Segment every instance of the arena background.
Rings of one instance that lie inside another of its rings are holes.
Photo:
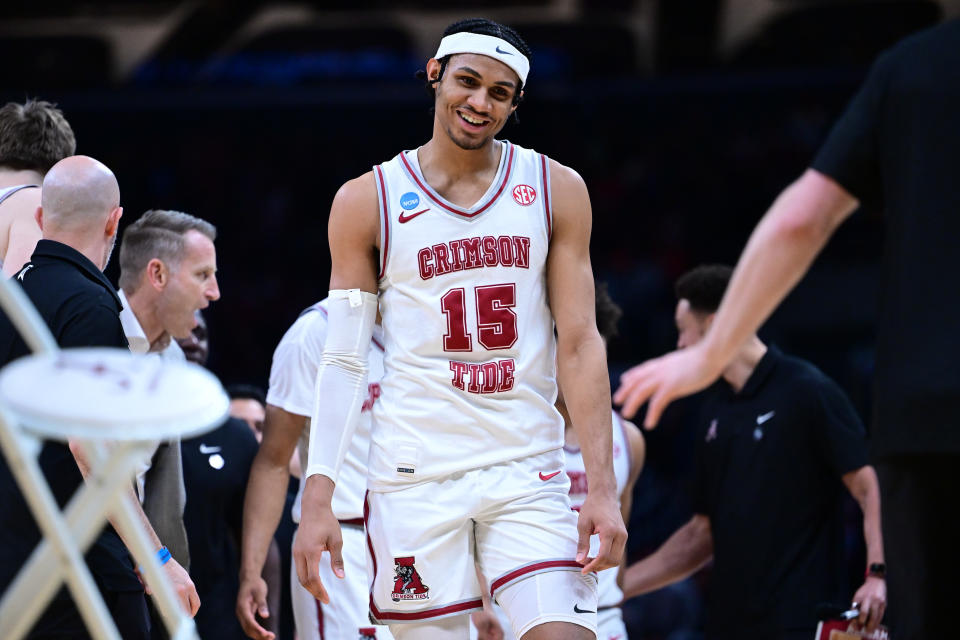
[[[593,260],[595,270],[625,311],[620,337],[610,345],[611,376],[674,345],[672,280],[699,262],[735,262],[751,229],[779,191],[802,172],[877,53],[909,33],[960,14],[960,0],[925,1],[701,0],[523,0],[519,2],[411,1],[273,3],[248,1],[6,2],[0,7],[0,101],[39,97],[59,103],[77,134],[78,152],[96,157],[116,171],[128,224],[149,208],[174,208],[215,222],[222,299],[206,312],[211,332],[211,368],[225,383],[248,382],[265,386],[273,348],[299,311],[325,295],[330,271],[325,222],[336,187],[400,151],[425,142],[431,133],[430,101],[414,74],[434,51],[444,25],[479,14],[515,26],[534,48],[532,69],[518,124],[509,124],[502,135],[576,168],[588,182],[594,210]],[[864,419],[869,422],[878,264],[883,232],[878,211],[864,210],[841,229],[811,273],[765,327],[762,336],[814,362],[846,388]],[[648,435],[649,461],[636,490],[629,551],[634,559],[653,549],[690,516],[683,493],[691,458],[694,399],[672,407],[660,429]],[[633,601],[625,610],[633,638],[692,638],[698,625],[702,576],[673,590]],[[850,584],[862,575],[858,511],[850,502]],[[116,282],[116,261],[106,271]]]

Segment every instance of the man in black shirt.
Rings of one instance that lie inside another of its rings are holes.
[[[693,518],[653,554],[625,571],[623,589],[626,598],[648,592],[689,576],[713,558],[707,613],[707,638],[714,639],[758,637],[773,640],[810,640],[816,628],[818,603],[846,603],[851,593],[844,584],[843,533],[840,507],[844,484],[863,509],[868,562],[867,577],[853,598],[868,615],[871,630],[883,616],[886,594],[883,576],[871,570],[883,563],[879,494],[875,471],[867,463],[863,424],[838,386],[809,363],[769,348],[754,335],[743,345],[704,404],[698,442]],[[703,338],[721,301],[732,271],[729,267],[711,266],[697,268],[677,280],[678,348],[692,347]]]
[[[243,640],[246,636],[233,612],[238,588],[240,533],[242,529],[242,512],[249,472],[258,447],[254,434],[243,420],[231,416],[225,424],[210,432],[181,442],[184,479],[187,495],[184,517],[192,557],[190,572],[204,605],[198,612],[195,621],[201,637]]]
[[[953,288],[960,271],[955,253],[960,245],[960,190],[956,173],[960,162],[960,20],[955,19],[906,39],[878,58],[860,90],[834,128],[810,169],[782,193],[754,232],[739,263],[710,335],[694,349],[671,354],[626,372],[615,398],[629,415],[650,398],[646,424],[654,426],[670,400],[703,389],[716,378],[746,340],[794,286],[836,229],[860,204],[882,208],[887,222],[882,309],[880,319],[872,454],[877,465],[883,497],[883,525],[890,563],[888,574],[892,624],[899,640],[949,636],[954,629],[955,580],[949,567],[960,531],[960,517],[953,505],[960,487],[960,348],[952,320],[958,311]]]
[[[114,288],[102,273],[113,247],[122,210],[119,204],[119,189],[113,173],[95,159],[77,155],[58,162],[44,177],[41,206],[36,215],[43,234],[31,259],[14,277],[38,310],[61,347],[101,346],[127,348],[127,344],[119,317],[121,305]],[[150,628],[143,588],[124,544],[112,527],[106,526],[85,557],[124,640],[149,637]],[[4,460],[0,457],[0,512],[5,517],[0,532],[0,592],[5,591],[40,539],[40,533]],[[75,458],[67,444],[45,441],[39,457],[40,466],[61,508],[65,505],[82,482],[81,469],[87,468],[81,455]],[[84,625],[66,590],[61,590],[31,632],[31,638],[87,638]],[[30,352],[5,314],[0,313],[0,365]],[[173,559],[164,566],[176,586],[185,572]],[[159,550],[161,545],[141,513],[141,518]]]

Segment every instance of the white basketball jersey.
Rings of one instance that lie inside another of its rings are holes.
[[[631,451],[623,420],[614,410],[612,414],[613,448],[613,464],[618,497],[622,494],[628,483],[632,466]],[[573,509],[578,511],[587,497],[587,478],[581,449],[564,446],[565,469],[570,481],[570,501]],[[616,606],[623,598],[623,594],[616,581],[618,569],[611,569],[598,572],[598,602],[601,607]],[[594,558],[599,549],[599,536],[593,534],[591,538],[590,555]]]
[[[499,170],[486,193],[468,210],[448,202],[431,188],[421,174],[416,150],[408,151],[374,168],[381,216],[380,308],[384,327],[385,369],[380,400],[374,408],[369,487],[380,491],[543,452],[563,446],[562,418],[553,406],[557,394],[554,325],[547,299],[545,268],[551,228],[549,165],[546,156],[502,141]]]
[[[267,399],[269,403],[295,414],[308,416],[312,413],[317,371],[322,355],[327,329],[326,299],[306,309],[284,335],[275,351]],[[363,404],[355,435],[346,453],[332,499],[332,509],[338,520],[362,519],[366,484],[367,457],[369,448],[371,410],[380,394],[379,381],[383,374],[383,357],[382,334],[379,326],[375,326],[369,352],[368,396]],[[301,465],[305,470],[308,454],[310,423],[309,417],[298,441]],[[301,482],[291,513],[294,522],[300,522],[302,493],[306,482]]]

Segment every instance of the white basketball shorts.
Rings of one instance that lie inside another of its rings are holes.
[[[367,492],[366,521],[369,549],[369,568],[373,578],[370,607],[372,619],[384,624],[411,623],[467,613],[482,606],[474,562],[478,562],[494,600],[501,591],[533,575],[555,571],[579,572],[582,568],[575,560],[577,541],[577,515],[571,509],[568,497],[569,481],[563,470],[563,451],[557,450],[462,473],[389,492]],[[596,575],[587,581],[590,602],[578,602],[579,595],[571,590],[567,615],[576,617],[576,606],[595,615],[583,625],[596,629]]]

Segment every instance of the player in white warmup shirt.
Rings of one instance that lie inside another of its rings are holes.
[[[378,306],[383,319],[385,359],[380,399],[374,407],[365,516],[373,577],[370,592],[370,617],[388,624],[397,640],[468,638],[469,613],[482,605],[474,561],[489,578],[493,598],[505,609],[516,635],[527,640],[578,640],[596,637],[596,571],[619,565],[626,537],[613,475],[606,358],[593,313],[593,278],[589,260],[590,206],[585,184],[575,172],[538,153],[494,138],[517,107],[529,69],[529,49],[515,31],[484,19],[472,19],[449,26],[424,75],[434,96],[433,136],[423,147],[402,153],[341,188],[331,208],[329,231],[332,260],[327,341],[318,377],[301,522],[293,552],[300,581],[323,602],[329,598],[317,566],[327,562],[341,575],[340,527],[330,505],[342,458],[352,436],[365,394],[366,348]],[[578,516],[571,510],[563,461],[563,420],[554,406],[559,380],[582,445],[590,489]],[[589,537],[598,532],[601,545],[595,558],[589,558]]]
[[[327,301],[323,300],[305,310],[284,335],[274,353],[267,399],[267,413],[262,444],[252,467],[245,506],[241,575],[237,611],[247,634],[256,639],[265,640],[273,636],[255,619],[255,614],[266,605],[266,585],[259,577],[269,544],[279,522],[288,480],[287,463],[296,449],[299,453],[302,468],[306,467],[310,415],[313,409],[316,376],[327,334]],[[366,568],[366,540],[363,529],[363,510],[371,410],[380,394],[379,381],[383,374],[382,328],[375,326],[369,345],[369,372],[366,398],[362,405],[357,431],[348,450],[331,506],[343,529],[343,558],[347,571],[345,579],[334,581],[329,566],[320,565],[321,577],[331,588],[333,596],[328,604],[319,603],[298,581],[295,570],[291,566],[291,594],[298,639],[303,640],[357,640],[361,628],[370,628],[368,638],[391,639],[387,627],[372,627],[368,619],[368,582]],[[303,486],[302,482],[292,510],[293,520],[299,523]]]
[[[624,522],[629,520],[634,485],[642,469],[645,457],[645,443],[641,430],[636,426],[611,410],[611,423],[613,443],[613,465]],[[620,604],[623,600],[623,593],[619,585],[621,570],[602,571],[598,576],[598,640],[626,640],[628,636],[623,620]],[[571,424],[562,396],[558,399],[557,406],[565,420],[564,469],[570,481],[570,498],[572,508],[578,511],[586,497],[588,488],[585,466],[577,435]],[[493,611],[486,609],[471,616],[475,626],[470,636],[479,640],[514,639],[501,608],[495,606]],[[622,312],[602,285],[596,289],[596,313],[598,329],[606,344],[617,335],[617,324]],[[591,539],[591,554],[595,553],[600,541],[594,535]]]
[[[72,129],[60,110],[54,105],[44,101],[28,99],[23,104],[8,102],[0,108],[0,267],[3,277],[9,277],[17,273],[30,258],[41,235],[41,230],[35,217],[41,202],[40,187],[46,173],[59,161],[75,154],[76,142]]]

